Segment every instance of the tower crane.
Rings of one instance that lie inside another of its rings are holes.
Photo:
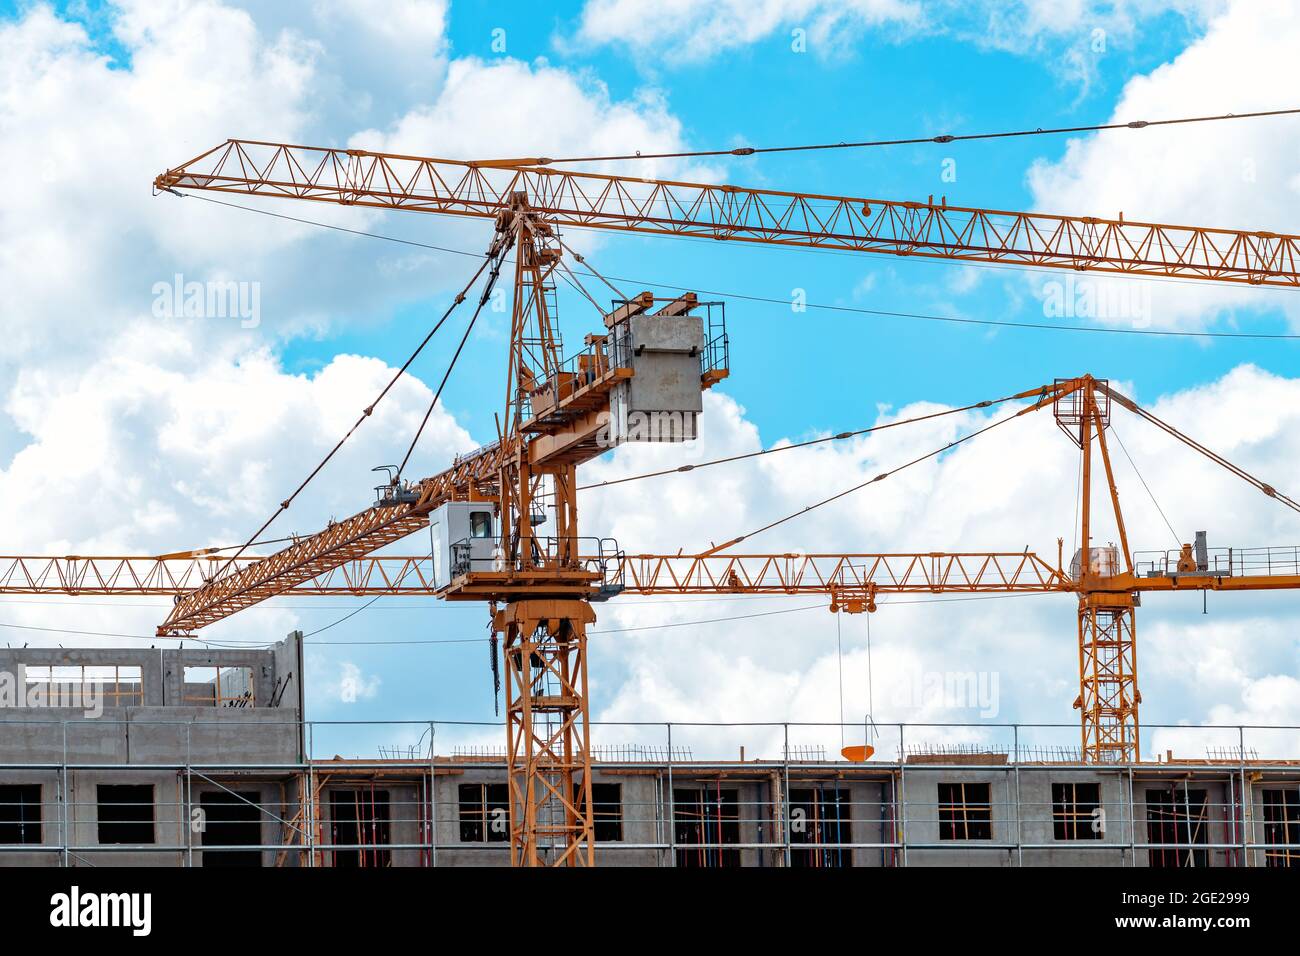
[[[578,523],[576,467],[625,442],[695,438],[701,393],[729,375],[728,341],[720,309],[689,292],[668,301],[644,295],[616,302],[579,353],[565,359],[548,292],[567,251],[559,231],[574,228],[1125,275],[1292,287],[1300,286],[1300,235],[952,206],[945,199],[909,202],[616,176],[554,168],[546,157],[469,161],[231,139],[157,176],[154,189],[298,200],[486,219],[495,225],[489,259],[514,253],[513,301],[499,439],[421,481],[390,480],[374,505],[265,557],[130,559],[0,559],[0,581],[75,593],[174,593],[177,601],[157,634],[184,635],[283,593],[403,593],[407,576],[387,567],[419,560],[373,555],[434,521],[460,519],[447,508],[489,509],[496,523],[451,542],[452,568],[432,568],[423,587],[445,599],[487,602],[503,642],[512,862],[518,865],[589,865],[593,853],[586,633],[615,566],[627,591],[651,594],[763,591],[827,593],[837,609],[868,610],[890,590],[1071,591],[1079,595],[1080,697],[1084,755],[1100,762],[1137,756],[1137,696],[1133,622],[1134,595],[1148,589],[1300,586],[1300,576],[1260,581],[1181,560],[1147,577],[1137,574],[1126,540],[1104,437],[1112,401],[1129,406],[1107,383],[1083,375],[1024,393],[1027,411],[1050,406],[1090,467],[1096,443],[1110,484],[1124,562],[1090,546],[1090,510],[1084,497],[1081,561],[1074,573],[1029,553],[802,556],[729,556],[731,543],[704,555],[627,557],[616,551],[584,554]],[[639,430],[635,417],[646,412],[673,412],[667,432]],[[546,501],[553,513],[554,534],[539,533]]]
[[[1079,694],[1074,705],[1081,713],[1081,756],[1093,763],[1123,763],[1140,757],[1135,614],[1142,593],[1184,591],[1234,592],[1300,589],[1300,547],[1210,550],[1203,532],[1173,552],[1131,552],[1106,437],[1114,404],[1133,412],[1291,510],[1300,510],[1296,501],[1211,451],[1100,380],[1084,376],[1015,395],[1037,397],[1015,417],[1052,405],[1056,421],[1081,450],[1080,540],[1086,542],[1066,569],[1060,539],[1054,561],[1032,552],[952,552],[805,554],[733,553],[727,549],[739,539],[699,554],[627,554],[617,549],[580,551],[574,565],[592,573],[597,583],[587,600],[605,600],[615,595],[651,596],[774,595],[827,597],[831,612],[876,612],[878,600],[898,595],[1013,595],[1069,593],[1078,597]],[[222,549],[211,548],[156,556],[0,556],[0,595],[41,594],[185,597],[226,570]],[[443,597],[454,591],[437,568],[437,554],[401,555],[382,553],[350,560],[280,593],[296,597],[421,595]],[[1119,544],[1093,548],[1092,448],[1096,444],[1102,463]],[[468,585],[478,559],[450,571],[458,587]],[[239,557],[232,562],[235,570],[252,567],[263,559]]]

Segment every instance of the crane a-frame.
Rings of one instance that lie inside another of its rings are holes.
[[[624,429],[628,384],[642,349],[681,352],[683,338],[673,322],[700,307],[690,293],[665,303],[646,297],[625,301],[605,315],[606,332],[588,336],[584,353],[564,361],[547,291],[565,250],[558,230],[570,227],[1094,272],[1292,287],[1300,285],[1300,237],[1292,235],[950,206],[945,201],[903,202],[603,175],[555,169],[542,157],[478,162],[231,140],[157,176],[154,187],[334,203],[489,219],[496,226],[489,257],[514,253],[514,292],[504,408],[498,441],[415,483],[394,478],[375,505],[262,559],[222,562],[214,575],[178,598],[159,635],[186,634],[275,595],[328,578],[426,525],[433,510],[450,501],[487,501],[497,513],[499,538],[491,569],[466,568],[437,593],[446,599],[487,601],[493,606],[493,628],[503,636],[513,863],[525,865],[589,863],[593,854],[585,632],[605,575],[581,554],[575,467],[634,435]],[[1118,575],[1092,559],[1085,510],[1082,569],[1074,579],[1034,556],[918,555],[920,562],[979,567],[968,587],[998,589],[1003,559],[1015,559],[1041,577],[1038,588],[1079,591],[1080,692],[1084,753],[1093,760],[1133,759],[1137,751],[1137,700],[1132,595],[1155,584],[1135,575],[1117,506],[1126,570]],[[1104,433],[1113,390],[1086,376],[1039,389],[1031,408],[1051,406],[1080,445],[1087,470],[1095,438],[1115,495]],[[727,375],[725,331],[715,337],[697,336],[686,347],[699,364],[698,388],[708,388]],[[866,579],[858,591],[832,578],[824,587],[850,610],[871,606],[882,582]],[[1164,587],[1223,587],[1224,578],[1182,576],[1163,576]],[[554,534],[539,535],[535,508],[545,499],[553,512]],[[706,566],[722,554],[699,556]]]

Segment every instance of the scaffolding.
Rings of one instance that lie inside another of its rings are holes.
[[[1287,867],[1300,864],[1300,759],[1258,759],[1247,734],[1279,734],[1300,742],[1298,728],[1177,728],[1238,737],[1237,745],[1205,747],[1210,757],[1099,765],[1080,762],[1076,751],[1020,740],[1058,725],[886,725],[876,724],[625,724],[641,741],[593,746],[593,815],[596,861],[653,866],[901,866],[929,863],[1012,866],[1064,862],[1077,865]],[[244,865],[353,868],[506,864],[509,852],[509,807],[504,756],[466,742],[439,756],[433,741],[488,725],[407,723],[303,722],[301,761],[195,760],[190,740],[208,721],[160,721],[187,741],[175,760],[106,763],[72,759],[69,734],[85,734],[88,721],[22,721],[64,744],[61,761],[0,763],[0,862],[71,866],[109,864],[124,854],[161,865]],[[827,758],[825,746],[806,742],[814,734],[830,739],[866,730],[896,739],[866,762]],[[381,745],[388,756],[316,754],[360,726],[388,741],[419,736],[417,744]],[[776,758],[716,756],[739,734],[776,743]],[[1008,737],[1011,744],[909,741],[940,733]],[[105,788],[114,788],[114,812],[105,814]],[[98,733],[113,733],[111,719],[94,721]],[[603,737],[616,727],[596,724],[592,731]]]

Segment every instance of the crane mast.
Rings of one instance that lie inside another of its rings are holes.
[[[524,428],[532,397],[548,387],[553,399],[559,386],[561,358],[546,291],[561,254],[554,229],[529,209],[526,195],[515,193],[509,210],[498,219],[498,231],[512,234],[516,262],[504,414],[506,429],[498,479],[501,568],[487,573],[501,575],[507,565],[518,577],[490,583],[481,595],[491,601],[493,631],[502,637],[512,864],[521,866],[593,864],[594,841],[591,778],[586,628],[596,617],[580,594],[592,584],[592,575],[577,563],[576,465],[571,461],[533,462]],[[534,525],[539,493],[548,484],[557,536],[555,549],[536,547]],[[462,579],[467,588],[476,577],[472,567]]]
[[[511,808],[511,859],[518,866],[591,866],[594,851],[586,628],[596,619],[589,600],[599,592],[603,574],[585,564],[580,551],[576,467],[623,441],[693,438],[702,391],[729,374],[725,364],[705,367],[704,321],[692,315],[699,301],[692,293],[656,309],[652,295],[618,305],[604,316],[607,333],[587,335],[584,350],[565,360],[553,307],[554,279],[563,251],[557,228],[531,207],[529,196],[516,191],[496,221],[497,238],[491,255],[513,250],[515,265],[506,381],[493,504],[498,524],[498,538],[490,569],[475,561],[472,540],[461,543],[464,555],[442,597],[490,603],[492,628],[502,644],[507,745],[506,756]],[[635,434],[623,427],[628,414],[646,411],[647,402],[689,415],[690,428],[666,434]],[[554,521],[554,533],[544,537],[539,532],[544,521]],[[394,477],[392,495],[397,500],[405,491]]]

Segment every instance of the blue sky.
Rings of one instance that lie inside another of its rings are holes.
[[[828,57],[792,53],[786,32],[710,61],[654,73],[653,80],[695,148],[790,144],[1069,125],[1107,119],[1123,81],[1176,55],[1190,36],[1183,18],[1170,13],[1097,61],[1098,78],[1085,96],[1057,76],[1050,61],[987,50],[945,38],[899,43],[866,35],[848,51]],[[1155,393],[1216,376],[1248,359],[1280,373],[1295,372],[1295,350],[1240,344],[956,328],[911,320],[840,315],[812,310],[797,317],[780,304],[734,303],[729,310],[737,372],[763,369],[765,374],[739,374],[726,386],[771,437],[853,426],[872,416],[877,402],[896,406],[919,399],[958,403],[1022,383],[1026,386],[1081,371],[1140,381]],[[699,241],[622,238],[602,247],[598,260],[602,272],[669,285],[788,299],[794,288],[806,289],[808,302],[961,317],[1042,320],[1041,301],[1014,301],[996,290],[962,298],[943,288],[956,271],[948,266],[776,249],[725,249]],[[837,194],[909,198],[945,194],[954,203],[1013,209],[1033,208],[1024,172],[1035,159],[1059,159],[1068,140],[1060,138],[765,157],[731,163],[727,179],[744,184]],[[449,33],[453,54],[491,58],[492,29],[506,29],[508,55],[527,60],[537,57],[600,77],[615,98],[631,98],[648,79],[619,49],[558,52],[554,40],[582,5],[560,3],[550,19],[499,4],[454,5]],[[399,362],[411,341],[402,331],[433,310],[433,303],[415,303],[400,311],[383,328],[294,343],[285,355],[292,368],[322,365],[340,350],[357,350]],[[467,423],[485,407],[475,381],[491,377],[499,359],[489,348],[472,355],[484,363],[453,384],[450,404]],[[1279,316],[1250,316],[1251,330],[1283,330]],[[942,162],[957,160],[958,183],[942,182]],[[519,150],[530,155],[528,130],[519,131]],[[1107,214],[1105,208],[1050,211]],[[858,386],[846,395],[839,383],[847,380]],[[773,372],[789,384],[772,389]]]
[[[609,103],[648,118],[646,127],[690,150],[1077,125],[1162,116],[1121,113],[1152,98],[1167,115],[1277,108],[1258,85],[1227,86],[1225,104],[1160,92],[1180,56],[1235,54],[1242,4],[1086,4],[1041,28],[992,30],[988,5],[928,5],[928,28],[845,20],[818,31],[814,3],[755,36],[687,56],[684,36],[658,19],[644,45],[601,41],[580,26],[595,0],[537,7],[453,2],[438,44],[384,58],[361,27],[355,37],[294,6],[248,5],[262,55],[286,37],[321,49],[285,55],[311,67],[302,92],[268,91],[268,109],[211,63],[170,66],[212,82],[173,100],[162,90],[137,158],[113,159],[124,189],[146,189],[152,174],[227,136],[342,144],[368,129],[399,150],[403,121],[446,95],[448,63],[483,73],[512,60],[534,81],[546,68],[562,72],[592,99],[592,123],[610,122]],[[1040,285],[1063,277],[823,252],[728,247],[714,242],[610,236],[598,239],[590,261],[630,292],[648,284],[778,300],[727,302],[733,375],[718,391],[742,410],[724,440],[764,444],[863,427],[918,402],[960,405],[1085,372],[1131,385],[1143,400],[1196,409],[1190,397],[1222,386],[1243,365],[1284,396],[1300,370],[1293,341],[1108,334],[1094,316],[1049,317]],[[1241,157],[1236,123],[1190,138],[1158,130],[769,156],[712,163],[701,171],[725,181],[772,188],[902,199],[944,195],[951,204],[1174,221],[1295,232],[1297,121],[1286,119]],[[205,351],[238,367],[260,349],[286,378],[310,382],[344,354],[399,365],[473,265],[447,254],[412,260],[410,249],[228,210],[194,210],[195,203],[160,196],[120,232],[143,276],[251,274],[263,282],[265,322],[257,331],[169,328],[196,353],[181,361],[140,346],[142,368],[202,379]],[[381,602],[321,634],[310,654],[309,716],[319,719],[492,719],[485,646],[379,643],[483,637],[484,610],[401,599]],[[1002,673],[1003,719],[1071,722],[1073,607],[1064,596],[1046,613],[917,618],[917,647],[895,626],[899,669],[957,667]],[[852,521],[885,521],[867,503],[769,544],[815,551],[1048,547],[1071,530],[1068,506],[1050,515],[1051,534],[1018,533],[1018,508],[1039,509],[1038,498],[1003,501],[983,473],[955,470],[903,491],[929,503],[964,497],[982,515],[1001,507],[991,525],[926,512],[862,539]],[[1293,598],[1223,599],[1236,634],[1272,628],[1234,681],[1198,694],[1198,674],[1153,668],[1147,719],[1177,721],[1250,714],[1251,683],[1297,673]],[[129,531],[126,517],[79,546],[171,550],[245,535],[315,461],[284,454],[273,428],[240,453],[273,479],[224,517]],[[750,697],[769,679],[784,689],[764,719],[807,719],[835,641],[833,617],[794,611],[757,638]],[[1115,327],[1293,333],[1295,309],[1279,294],[1203,293],[1184,284],[1140,283],[1150,309],[1114,322]],[[650,635],[604,653],[614,634],[597,640],[596,712],[625,715],[658,691],[656,719],[717,717],[674,672],[641,669],[656,647]],[[15,396],[58,392],[38,374],[101,368],[108,349],[62,344],[52,335],[0,364],[8,415],[0,423],[0,480],[19,481],[21,452],[42,444]],[[166,459],[168,421],[132,420],[130,408],[102,427],[127,436],[141,462],[113,460],[141,488],[161,478],[157,508],[184,513],[183,468],[218,479],[220,434]],[[447,413],[475,442],[490,440],[504,375],[500,320],[487,316],[444,394]],[[713,526],[669,501],[662,542],[619,541],[627,549],[695,547],[854,481],[848,470],[815,473],[821,487],[790,490],[791,478],[767,473],[739,527]],[[141,69],[161,41],[124,29],[121,8],[62,4],[53,17],[86,28],[85,52],[125,75]],[[376,233],[480,252],[490,237],[486,224],[450,227],[425,217],[389,213],[363,223]],[[300,531],[367,502],[370,479],[360,460],[321,475],[330,496],[275,528]],[[798,606],[796,601],[707,601],[653,610],[632,601],[605,626],[630,627]],[[311,631],[342,618],[360,602],[283,600],[274,611],[245,613],[237,629],[247,638],[284,623]],[[486,102],[478,140],[519,156],[547,148],[549,116],[514,117]],[[811,303],[887,312],[1081,326],[1080,332],[1000,328],[821,310],[791,311],[794,289]],[[599,321],[582,300],[561,292],[561,325],[572,342]],[[79,539],[52,518],[15,542],[38,553]],[[1170,647],[1201,607],[1153,600]],[[1113,188],[1071,157],[1071,148],[1101,161],[1111,154],[1135,195]],[[411,371],[435,386],[456,342],[441,336]],[[1273,436],[1287,433],[1282,418],[1246,449],[1256,462],[1290,468]],[[1178,531],[1209,518],[1172,463],[1164,491],[1188,499]],[[368,439],[369,463],[399,458],[408,433],[395,426]],[[94,339],[137,328],[138,301],[106,309]],[[1231,423],[1198,418],[1181,423],[1214,447],[1235,443]],[[650,493],[587,512],[599,518],[666,507]],[[1239,545],[1288,544],[1299,537],[1270,513],[1248,530],[1285,536]],[[750,624],[678,629],[729,647]],[[138,631],[155,611],[136,609],[128,619],[105,607],[93,621]],[[1161,527],[1136,483],[1125,497],[1142,530]],[[40,7],[0,2],[0,29],[29,23]],[[1072,475],[1071,447],[1062,437],[1031,452],[1060,458],[1054,474]],[[373,693],[347,703],[336,692],[349,667]],[[76,621],[74,609],[27,606],[24,620]],[[1037,639],[1050,645],[1041,675],[999,656],[1033,657]],[[1197,149],[1215,160],[1184,177],[1180,164]],[[865,622],[845,622],[852,652],[862,654]],[[454,443],[427,447],[423,466],[436,469]],[[745,668],[731,649],[735,693],[746,697]],[[278,208],[288,214],[340,223],[328,210]],[[852,678],[850,715],[861,713],[862,668]],[[43,128],[29,134],[67,145],[75,135]],[[803,657],[786,652],[791,633],[811,642]],[[813,37],[806,53],[791,50],[792,29]],[[664,655],[695,653],[680,635]],[[102,197],[89,197],[78,210],[92,218]],[[1251,179],[1221,175],[1249,161]],[[663,141],[620,143],[625,149],[656,149]],[[853,467],[881,464],[867,448]],[[1219,526],[1214,539],[1226,546],[1234,528]],[[1164,451],[1152,450],[1147,465],[1165,467]],[[204,110],[237,128],[204,123]],[[106,271],[120,251],[102,247]],[[891,624],[872,621],[887,643]]]

